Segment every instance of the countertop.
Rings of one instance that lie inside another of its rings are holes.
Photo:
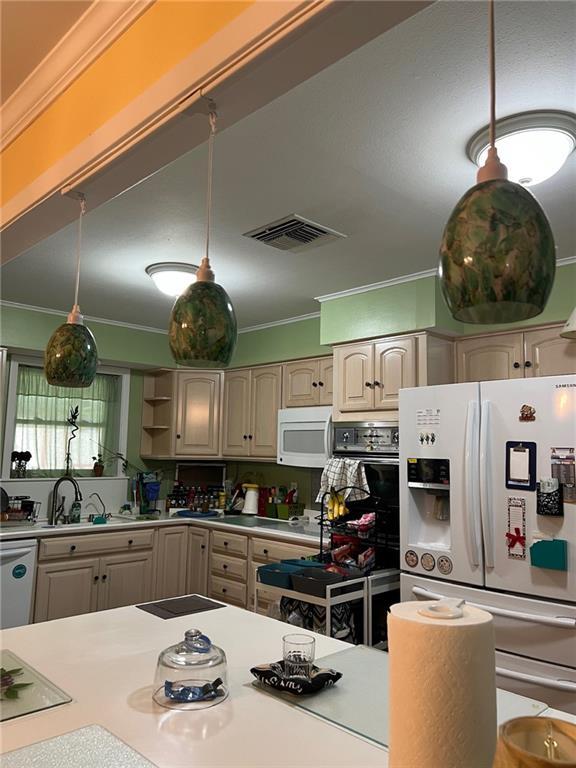
[[[114,530],[177,525],[193,525],[273,538],[280,538],[307,544],[319,543],[320,530],[318,524],[307,522],[292,525],[287,522],[255,516],[241,515],[231,515],[215,518],[162,518],[158,520],[138,521],[117,516],[111,518],[105,525],[94,525],[88,522],[68,525],[48,526],[46,521],[41,521],[33,527],[0,529],[0,541],[15,540],[90,533],[104,533]]]
[[[299,767],[386,768],[386,751],[254,688],[249,667],[281,658],[281,639],[288,627],[281,622],[231,606],[187,617],[162,620],[132,606],[1,631],[0,642],[73,697],[72,703],[0,724],[1,751],[5,752],[91,724],[102,725],[161,768],[208,767],[292,768]],[[231,696],[220,705],[202,711],[180,712],[167,710],[152,702],[151,695],[157,656],[166,647],[181,639],[186,629],[197,626],[226,651]],[[351,647],[337,640],[315,634],[317,658]]]
[[[241,609],[229,606],[191,616],[164,620],[132,607],[123,608],[0,631],[0,646],[11,650],[71,696],[73,702],[0,724],[0,751],[6,752],[92,724],[102,725],[160,768],[242,768],[335,768],[387,768],[387,750],[253,687],[249,667],[281,658],[281,638],[287,631],[287,624]],[[180,640],[187,628],[199,628],[227,653],[230,697],[220,705],[202,711],[184,712],[167,710],[152,702],[152,686],[158,654],[168,646]],[[344,642],[315,634],[317,659],[351,647]],[[572,716],[548,710],[542,714],[572,720]],[[73,768],[63,763],[61,768]]]

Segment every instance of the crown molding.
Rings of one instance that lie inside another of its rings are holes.
[[[336,299],[364,293],[395,285],[413,281],[432,276],[437,275],[437,269],[431,269],[379,282],[344,290],[342,291],[315,297],[318,302],[322,303]]]
[[[10,96],[0,109],[0,123],[1,127],[0,152],[12,142],[94,62],[155,0],[93,0],[92,4],[56,45]]]
[[[84,315],[84,321],[91,322],[107,325],[141,331],[167,335],[168,331],[164,329],[139,325],[125,322],[112,320],[93,316]],[[15,302],[2,300],[0,306],[58,316],[62,318],[66,318],[68,313],[63,311]]]
[[[320,317],[320,312],[315,312],[307,314],[284,319],[256,325],[243,328],[238,330],[238,334],[242,334],[266,329],[279,326],[288,325],[294,323],[311,319],[315,319]]]

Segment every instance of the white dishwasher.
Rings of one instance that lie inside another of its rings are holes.
[[[4,629],[28,624],[31,619],[31,615],[36,566],[37,540],[33,539],[23,540],[0,541],[0,628]]]

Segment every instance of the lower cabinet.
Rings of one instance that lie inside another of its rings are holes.
[[[208,573],[209,551],[210,534],[209,530],[190,527],[188,534],[188,555],[187,586],[186,593],[193,594],[207,595],[208,591]]]
[[[160,527],[157,532],[156,547],[155,576],[155,599],[164,599],[179,596],[187,593],[188,526]]]
[[[39,622],[56,619],[87,613],[97,610],[99,581],[100,562],[99,558],[86,558],[70,561],[52,562],[38,565],[37,572],[37,585],[34,618],[34,622]]]
[[[144,552],[130,552],[102,557],[100,561],[100,576],[98,588],[98,601],[97,610],[104,610],[146,602],[150,599],[152,592],[153,562],[153,551]]]

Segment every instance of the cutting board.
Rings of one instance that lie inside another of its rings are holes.
[[[33,684],[20,690],[18,699],[0,699],[0,722],[8,720],[28,714],[60,705],[72,701],[71,697],[48,680],[24,661],[10,651],[2,649],[0,653],[0,666],[8,670],[20,668],[24,671],[15,679],[14,683],[31,683]]]

